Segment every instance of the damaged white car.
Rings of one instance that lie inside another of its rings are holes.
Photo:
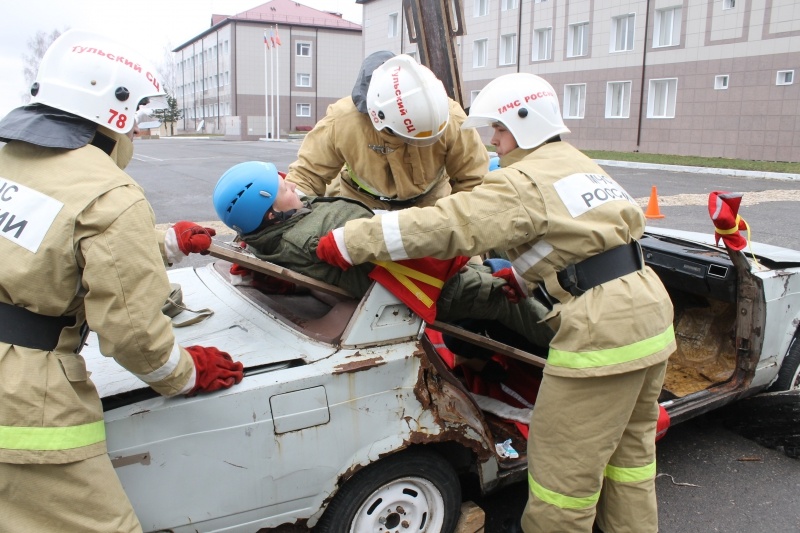
[[[217,346],[245,364],[245,380],[228,390],[190,398],[162,399],[109,358],[102,357],[92,336],[83,352],[104,402],[109,454],[145,531],[253,532],[292,523],[322,531],[452,532],[461,510],[462,483],[476,483],[484,493],[526,479],[526,417],[534,401],[500,382],[499,387],[517,401],[506,402],[473,393],[468,373],[455,366],[426,334],[426,325],[380,285],[374,285],[361,301],[315,291],[300,295],[269,295],[230,283],[228,262],[220,261],[202,268],[171,270],[170,280],[181,285],[184,303],[188,308],[214,310],[210,318],[175,331],[180,343]],[[757,244],[741,253],[713,246],[713,236],[649,228],[641,242],[646,262],[659,273],[673,299],[678,350],[671,358],[661,400],[673,424],[769,388],[785,390],[798,387],[800,362],[800,252]],[[485,344],[528,372],[529,383],[536,383],[540,360],[515,348],[487,340]]]

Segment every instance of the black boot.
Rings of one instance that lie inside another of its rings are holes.
[[[524,533],[521,527],[520,520],[521,519],[515,519],[517,520],[512,520],[509,526],[505,529],[505,533]]]

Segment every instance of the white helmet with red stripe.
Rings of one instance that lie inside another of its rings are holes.
[[[445,130],[449,120],[449,99],[442,83],[429,69],[419,64],[409,55],[398,55],[387,60],[373,72],[367,95],[367,108],[374,127],[378,130],[388,129],[408,143],[417,146],[426,146],[435,143]]]
[[[500,122],[511,132],[520,148],[527,149],[537,147],[554,136],[569,132],[562,119],[557,95],[551,85],[539,76],[528,73],[515,73],[498,77],[485,86],[478,95],[470,108],[469,116],[462,126],[463,129],[485,126]]]
[[[143,98],[149,98],[148,108],[152,110],[168,108],[165,93],[157,78],[155,70],[140,53],[101,35],[79,30],[68,30],[54,41],[43,56],[35,81],[31,88],[32,104],[43,104],[82,117],[119,133],[127,133],[133,127],[138,104]]]

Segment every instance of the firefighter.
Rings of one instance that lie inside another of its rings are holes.
[[[460,131],[466,116],[459,104],[448,98],[441,81],[429,70],[407,55],[394,56],[391,52],[379,51],[365,58],[351,97],[343,98],[329,107],[326,115],[306,136],[299,150],[297,160],[289,166],[287,180],[296,184],[301,193],[317,196],[341,196],[357,199],[372,209],[393,210],[414,206],[426,206],[451,193],[469,190],[480,183],[488,168],[488,154],[476,131]]]
[[[160,310],[171,290],[163,263],[176,261],[192,252],[201,253],[210,246],[210,231],[188,221],[178,222],[164,234],[155,232],[153,212],[140,187],[122,170],[133,156],[132,132],[137,104],[146,96],[153,102],[164,95],[153,70],[133,51],[102,36],[70,29],[53,42],[42,59],[31,93],[31,104],[11,111],[0,123],[0,140],[7,143],[0,151],[0,254],[4,258],[0,279],[0,529],[11,533],[38,531],[81,532],[141,532],[140,525],[107,454],[102,404],[80,352],[89,328],[97,333],[100,349],[163,396],[190,395],[229,387],[242,379],[242,365],[214,347],[178,346],[169,320]]]
[[[492,125],[501,168],[489,173],[473,191],[441,199],[435,206],[388,213],[369,219],[352,221],[322,237],[315,253],[322,259],[345,269],[371,260],[403,259],[431,255],[442,258],[483,253],[491,249],[506,250],[515,268],[543,302],[552,307],[546,319],[555,331],[532,419],[528,446],[529,498],[521,523],[525,533],[591,532],[594,521],[606,533],[655,533],[658,529],[655,488],[655,436],[659,396],[668,357],[675,349],[672,303],[657,275],[645,265],[637,242],[646,227],[642,210],[628,193],[591,160],[559,137],[568,131],[561,118],[557,96],[548,82],[533,74],[519,73],[502,76],[489,83],[476,98],[464,128]]]

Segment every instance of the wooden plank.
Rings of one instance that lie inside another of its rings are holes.
[[[478,346],[486,348],[500,354],[505,355],[544,369],[546,363],[546,359],[475,333],[456,326],[438,321],[436,321],[426,326],[435,330],[469,342]]]
[[[340,288],[285,268],[273,263],[259,259],[252,254],[242,249],[226,243],[222,245],[215,242],[209,247],[209,255],[232,262],[253,270],[318,291],[335,296],[353,298],[348,292]]]
[[[483,509],[470,500],[462,504],[460,517],[457,523],[454,533],[484,533],[485,513]]]

